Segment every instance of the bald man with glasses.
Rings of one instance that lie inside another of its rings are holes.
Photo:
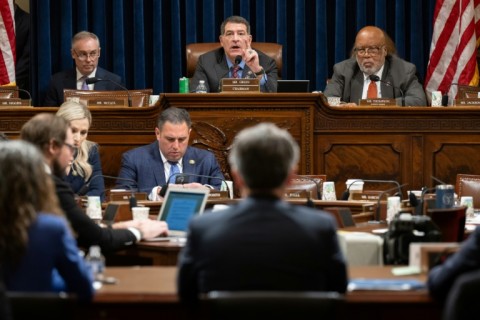
[[[373,98],[401,98],[403,91],[406,106],[428,106],[424,90],[417,77],[415,65],[399,58],[395,53],[389,38],[382,29],[372,26],[366,26],[359,31],[356,38],[351,58],[334,65],[334,72],[324,91],[326,97],[339,97],[345,106],[357,106],[360,99]],[[381,81],[370,81],[370,75],[377,75]]]
[[[59,72],[53,75],[43,105],[46,106],[60,106],[64,101],[64,89],[91,90],[122,90],[115,82],[123,86],[121,77],[104,69],[98,67],[98,63],[101,51],[99,39],[95,34],[86,31],[82,31],[73,36],[71,52],[72,57],[75,62],[75,68]],[[102,81],[88,85],[85,80],[94,77],[112,81]]]

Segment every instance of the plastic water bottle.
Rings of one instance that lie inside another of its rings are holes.
[[[205,84],[205,81],[204,80],[200,80],[198,86],[196,88],[195,92],[198,93],[207,93],[207,88]]]
[[[105,267],[105,257],[102,255],[101,250],[99,246],[91,246],[87,255],[85,259],[86,262],[91,271],[93,280],[96,281],[102,281]]]

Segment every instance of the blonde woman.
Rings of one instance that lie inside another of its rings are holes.
[[[0,141],[0,259],[3,269],[3,277],[7,290],[12,291],[35,292],[56,292],[65,291],[76,293],[81,300],[90,300],[94,294],[90,273],[79,253],[77,245],[68,224],[60,208],[53,181],[45,169],[45,161],[38,148],[26,141]],[[64,153],[71,152],[66,147],[62,149]]]
[[[100,196],[102,201],[104,201],[104,194],[105,188],[102,173],[101,163],[97,144],[91,141],[87,140],[88,133],[92,122],[92,117],[90,112],[87,107],[79,103],[71,101],[67,101],[61,105],[56,115],[61,117],[70,122],[74,138],[74,145],[77,149],[76,155],[71,165],[67,170],[64,180],[69,183],[75,193],[79,195]]]

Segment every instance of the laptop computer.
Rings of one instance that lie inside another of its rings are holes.
[[[277,92],[280,93],[303,92],[310,92],[309,89],[309,80],[277,80]]]
[[[158,220],[167,222],[169,230],[169,236],[149,239],[151,241],[159,241],[172,238],[185,237],[190,219],[195,215],[203,213],[208,197],[210,190],[206,188],[192,189],[186,189],[180,186],[178,187],[170,185],[167,191],[158,215]]]

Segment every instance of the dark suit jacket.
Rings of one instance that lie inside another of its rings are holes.
[[[424,90],[416,76],[416,69],[414,65],[401,59],[396,56],[387,56],[385,62],[383,73],[381,87],[382,97],[387,98],[400,98],[401,94],[399,90],[385,84],[386,81],[402,90],[405,96],[405,106],[427,106],[427,102]],[[358,64],[355,58],[351,58],[334,65],[333,77],[329,81],[324,91],[325,96],[330,97],[341,97],[341,101],[358,103],[362,96],[364,80],[363,72],[359,69]]]
[[[86,193],[87,196],[100,196],[102,203],[105,199],[105,190],[104,181],[103,177],[99,177],[103,174],[102,172],[101,163],[98,149],[98,145],[94,144],[89,152],[88,162],[92,167],[93,171],[89,181],[90,183]],[[86,182],[83,177],[79,175],[75,175],[71,169],[68,175],[64,177],[64,180],[69,183],[74,193],[78,194],[80,190],[84,189]],[[93,177],[97,177],[95,178],[92,180]]]
[[[60,205],[70,223],[72,228],[76,234],[78,245],[82,247],[87,248],[93,245],[100,245],[103,253],[107,253],[113,251],[118,250],[135,243],[136,239],[135,235],[127,229],[115,229],[103,228],[99,226],[85,214],[85,213],[76,203],[73,192],[68,184],[60,178],[52,175],[55,183],[57,195],[59,199]]]
[[[434,267],[429,274],[427,284],[431,295],[438,300],[443,301],[449,292],[457,278],[466,273],[476,270],[480,270],[480,227],[475,229],[475,230],[462,245],[461,249],[449,258],[441,265]]]
[[[189,86],[190,92],[194,92],[200,80],[205,80],[207,86],[208,92],[219,92],[221,81],[224,78],[229,78],[229,70],[226,59],[226,56],[223,48],[220,48],[206,53],[200,56],[196,68],[194,75],[190,80]],[[261,92],[277,92],[277,81],[278,77],[276,64],[274,60],[260,51],[253,48],[258,53],[260,65],[263,67],[267,76],[267,81],[264,86],[261,86]],[[245,79],[250,68],[246,64],[241,76]]]
[[[162,186],[166,184],[165,174],[163,162],[160,154],[158,142],[156,141],[148,145],[133,149],[123,154],[122,161],[119,177],[128,179],[132,181],[117,180],[117,186],[131,190],[136,190],[149,193],[155,186]],[[183,173],[187,173],[217,177],[220,179],[212,179],[200,177],[189,177],[189,182],[197,182],[203,184],[207,184],[219,189],[224,178],[217,161],[212,153],[208,151],[192,147],[188,147],[183,159]],[[138,183],[133,183],[134,180]]]
[[[45,106],[60,106],[64,101],[64,89],[77,89],[76,69],[74,67],[73,69],[62,71],[53,75],[43,104]],[[99,67],[97,68],[95,76],[102,79],[108,79],[120,84],[123,86],[121,77],[106,70]],[[124,90],[110,81],[99,81],[94,86],[94,90]]]
[[[186,245],[179,258],[178,291],[181,300],[188,302],[195,301],[199,293],[204,293],[214,290],[230,290],[234,291],[251,290],[327,291],[346,292],[347,276],[345,261],[338,244],[335,221],[329,214],[302,206],[289,204],[273,197],[250,197],[245,200],[225,210],[212,213],[208,212],[191,220]]]

